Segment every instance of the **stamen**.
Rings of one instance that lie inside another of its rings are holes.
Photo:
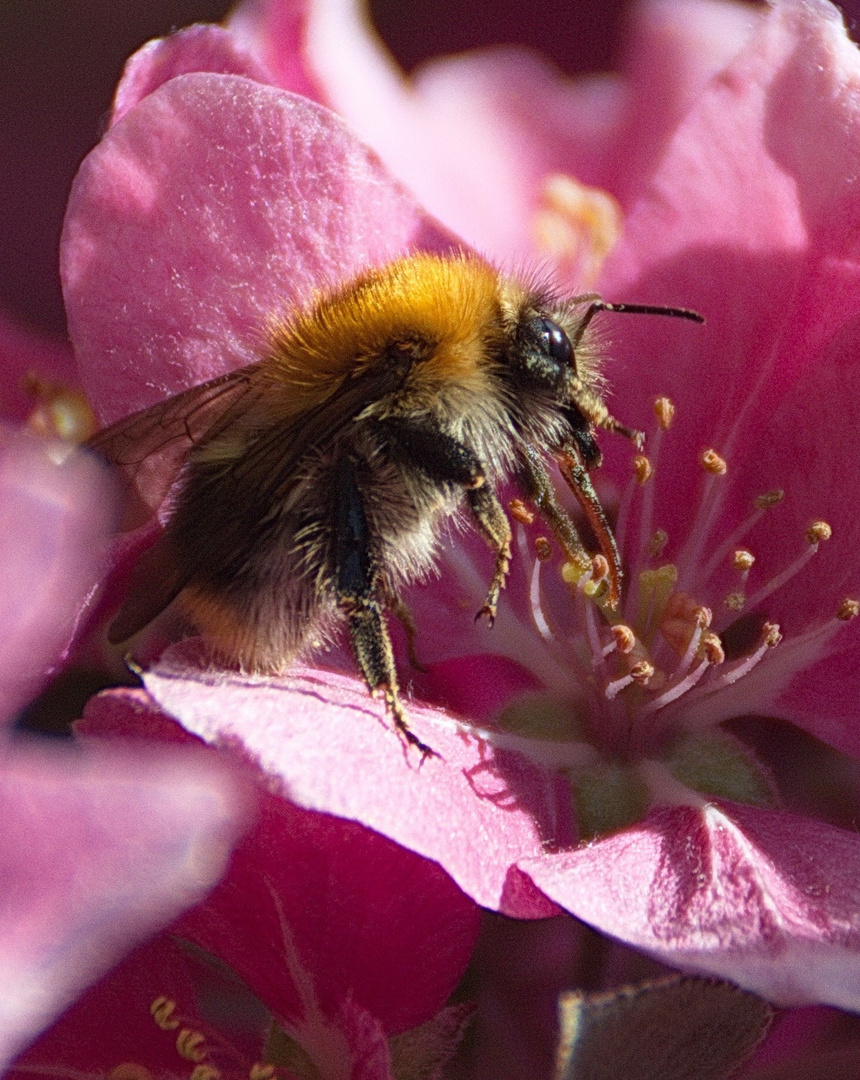
[[[209,1064],[197,1064],[190,1074],[190,1080],[220,1080],[222,1073],[216,1068]]]
[[[609,563],[605,556],[598,554],[592,557],[592,581],[596,584],[601,582],[608,578],[610,571]]]
[[[845,598],[841,603],[836,614],[836,618],[842,621],[849,621],[856,617],[860,612],[860,601],[852,598]]]
[[[541,598],[540,578],[542,562],[539,556],[533,563],[529,592],[530,607],[533,621],[538,632],[544,640],[549,641],[553,636],[542,609]]]
[[[153,1075],[150,1070],[140,1064],[131,1062],[127,1062],[114,1067],[107,1075],[107,1080],[153,1080]]]
[[[668,533],[662,529],[656,529],[648,545],[648,554],[653,558],[659,558],[662,554],[668,542]]]
[[[207,1053],[205,1046],[205,1037],[202,1032],[187,1028],[183,1028],[179,1033],[176,1040],[176,1048],[181,1057],[187,1060],[199,1063],[205,1060]]]
[[[756,509],[765,510],[777,505],[783,501],[785,494],[784,490],[780,489],[775,489],[757,497],[755,501]]]
[[[733,591],[726,595],[724,599],[724,604],[729,610],[737,612],[743,609],[747,601],[746,595],[740,591]]]
[[[783,639],[778,624],[768,623],[763,625],[759,646],[753,652],[733,665],[723,670],[718,678],[708,689],[719,689],[732,685],[747,674],[757,665],[768,650],[776,646]]]
[[[832,536],[832,529],[826,521],[815,521],[810,525],[805,534],[807,541],[810,545],[817,545],[821,542],[829,540]]]
[[[628,654],[633,650],[636,640],[633,630],[628,626],[624,624],[617,624],[611,628],[611,632],[613,639],[613,644],[607,647],[608,652],[615,648],[620,654]]]
[[[699,461],[700,466],[707,472],[720,476],[725,475],[727,471],[727,462],[713,449],[705,449],[700,455]]]
[[[643,660],[636,663],[630,671],[630,675],[633,681],[641,685],[646,685],[654,675],[655,671],[654,665],[650,661]]]
[[[782,502],[784,495],[783,490],[775,490],[759,496],[754,500],[755,511],[732,532],[728,538],[719,546],[705,566],[700,579],[704,582],[708,581],[717,568],[721,565],[728,552],[760,521],[766,511]]]
[[[775,592],[800,571],[817,552],[820,543],[829,539],[832,534],[832,530],[828,523],[821,521],[816,521],[808,528],[805,534],[808,545],[806,551],[784,570],[747,600],[747,606],[751,610]]]
[[[272,1080],[275,1074],[275,1067],[271,1064],[255,1063],[251,1068],[249,1072],[249,1080]]]
[[[539,562],[543,562],[547,561],[552,557],[553,551],[550,541],[545,537],[537,537],[534,543],[536,556]]]
[[[174,1030],[179,1027],[179,1020],[173,1016],[176,1008],[176,1002],[164,996],[160,996],[154,1000],[150,1008],[150,1013],[158,1027],[166,1031]]]
[[[523,525],[531,525],[535,519],[535,514],[521,499],[513,499],[508,503],[508,508],[512,516],[518,522]]]
[[[732,564],[734,569],[746,575],[755,563],[755,558],[752,553],[745,549],[738,549],[733,553]]]
[[[634,457],[633,462],[634,473],[637,484],[642,485],[646,483],[653,475],[654,471],[650,461],[645,455],[639,454]]]
[[[632,674],[628,674],[609,683],[606,687],[604,692],[607,699],[612,700],[625,688],[633,684],[634,680]]]
[[[713,665],[721,665],[725,660],[725,653],[720,639],[718,635],[712,632],[705,632],[702,636],[702,640],[699,650],[699,654],[704,657]]]
[[[706,670],[710,666],[710,662],[705,656],[684,678],[672,684],[659,695],[642,707],[639,711],[640,716],[653,714],[679,698],[698,683]]]
[[[675,407],[671,399],[665,396],[661,396],[654,401],[654,411],[658,421],[659,426],[661,430],[668,430],[673,421],[675,413]]]
[[[552,174],[545,179],[540,196],[540,206],[534,217],[534,230],[538,246],[550,257],[562,266],[565,276],[574,277],[588,286],[594,282],[609,252],[615,244],[620,234],[622,215],[620,207],[614,198],[607,192],[581,184],[566,174]]]

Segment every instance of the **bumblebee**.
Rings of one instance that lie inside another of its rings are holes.
[[[595,429],[606,428],[638,441],[640,436],[613,419],[604,403],[599,365],[587,328],[601,309],[702,318],[683,309],[608,304],[593,295],[562,299],[546,288],[504,274],[476,255],[412,254],[316,297],[305,309],[271,328],[265,357],[117,422],[90,439],[89,446],[121,468],[150,513],[168,496],[169,515],[163,533],[138,564],[127,599],[108,635],[113,642],[126,641],[174,602],[220,657],[248,671],[278,673],[318,641],[330,640],[345,623],[359,668],[371,692],[384,694],[395,726],[406,742],[425,754],[432,753],[410,730],[400,694],[385,613],[407,617],[401,590],[432,569],[442,524],[462,513],[485,539],[496,559],[480,616],[494,620],[511,559],[511,526],[498,489],[511,480],[543,516],[566,555],[586,569],[592,561],[551,480],[547,464],[554,458],[590,523],[608,564],[608,602],[617,605],[621,584],[620,554],[589,475],[601,462]]]

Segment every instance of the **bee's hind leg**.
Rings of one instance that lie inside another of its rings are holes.
[[[347,617],[353,650],[365,681],[372,693],[382,692],[398,733],[407,746],[414,746],[424,758],[438,755],[412,732],[400,696],[394,657],[383,608],[378,597],[380,576],[372,553],[372,541],[353,464],[342,462],[335,477],[335,519],[334,537],[335,591],[338,604]]]

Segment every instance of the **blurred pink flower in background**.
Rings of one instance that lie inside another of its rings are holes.
[[[166,753],[149,746],[114,750],[101,745],[84,749],[11,737],[8,729],[21,707],[41,688],[68,645],[84,603],[102,575],[113,514],[114,492],[103,466],[65,443],[2,429],[0,435],[0,718],[5,723],[0,750],[0,796],[4,810],[0,845],[0,906],[3,912],[0,954],[3,992],[0,1004],[0,1063],[4,1068],[18,1051],[126,951],[204,896],[220,877],[232,844],[248,825],[250,809],[244,785],[222,764],[194,750]]]

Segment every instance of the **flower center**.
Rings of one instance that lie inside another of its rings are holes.
[[[570,562],[561,570],[578,615],[573,628],[553,589],[544,587],[548,540],[539,537],[531,561],[529,596],[531,618],[557,668],[540,672],[548,693],[508,706],[498,721],[506,732],[558,741],[561,731],[581,752],[560,751],[556,767],[570,775],[578,799],[586,792],[595,832],[606,831],[604,808],[594,791],[634,819],[653,801],[689,801],[694,792],[756,802],[771,798],[766,773],[736,739],[717,727],[722,721],[767,707],[790,677],[813,661],[829,638],[860,611],[860,603],[851,597],[835,602],[832,616],[790,637],[765,616],[764,603],[789,581],[809,573],[808,565],[832,533],[826,521],[812,521],[797,539],[797,556],[769,573],[746,543],[763,517],[775,513],[785,497],[781,490],[759,494],[744,521],[718,539],[724,485],[731,482],[730,462],[709,448],[696,459],[703,475],[702,496],[692,515],[676,561],[661,561],[671,537],[655,524],[655,479],[660,467],[661,447],[671,430],[675,408],[666,397],[655,402],[656,430],[649,441],[650,455],[637,454],[633,462],[633,477],[620,506],[615,536],[625,556],[627,578],[622,607],[615,611],[608,602],[605,560],[597,556],[589,572]],[[516,515],[521,552],[529,554],[521,517]],[[535,717],[553,718],[543,732]],[[545,744],[539,758],[549,761]]]

